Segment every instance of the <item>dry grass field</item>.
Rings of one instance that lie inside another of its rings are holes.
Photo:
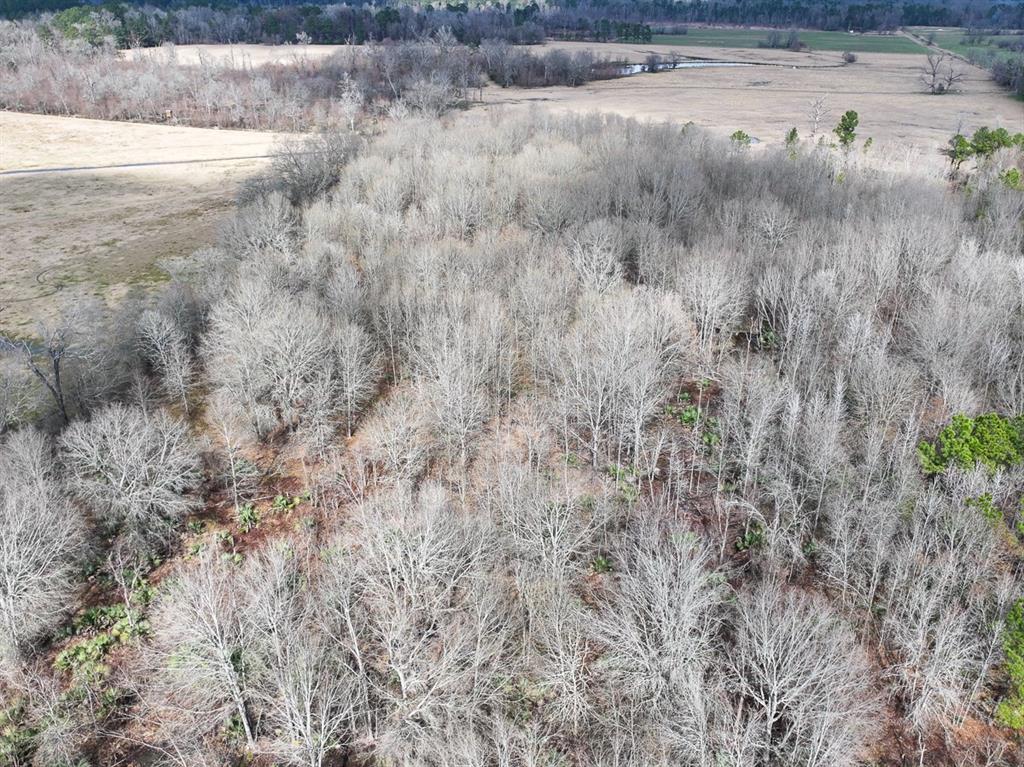
[[[855,108],[861,115],[863,135],[873,137],[876,145],[891,151],[912,148],[927,155],[936,152],[955,131],[991,124],[1024,130],[1024,104],[1011,99],[991,81],[985,70],[962,64],[966,76],[958,93],[935,98],[924,93],[919,79],[924,53],[858,53],[858,62],[844,67],[840,52],[815,50],[804,52],[737,47],[678,46],[661,44],[553,42],[531,48],[536,54],[554,48],[571,52],[587,49],[599,55],[640,64],[650,54],[753,64],[757,66],[686,69],[592,83],[581,88],[504,89],[493,87],[484,88],[484,103],[518,108],[542,105],[555,111],[606,112],[645,120],[691,122],[724,135],[741,128],[765,143],[779,141],[793,125],[805,136],[810,132],[808,113],[811,101],[826,96],[831,110],[826,120],[834,122],[842,111]],[[321,59],[340,50],[356,51],[358,46],[318,45],[198,45],[173,48],[178,62],[194,65],[202,60],[240,67]],[[125,56],[167,55],[162,49],[126,51]]]
[[[862,53],[855,64],[841,66],[840,54],[824,52],[798,53],[779,51],[690,47],[674,51],[710,59],[755,63],[759,66],[688,69],[638,75],[611,81],[594,82],[579,88],[556,87],[530,90],[490,88],[484,90],[485,104],[515,109],[539,106],[562,112],[604,112],[654,121],[691,122],[725,136],[740,128],[763,142],[782,142],[785,132],[794,125],[805,138],[810,133],[809,107],[815,99],[825,96],[831,112],[823,122],[829,130],[844,110],[853,109],[859,112],[863,137],[873,136],[875,146],[887,152],[912,148],[927,155],[936,153],[956,131],[998,125],[1017,130],[1024,129],[1024,104],[1010,98],[991,81],[986,71],[964,64],[965,77],[960,92],[938,97],[923,93],[919,77],[924,55]],[[650,51],[664,54],[674,49],[664,46],[615,46],[606,47],[639,61]],[[589,46],[603,52],[605,46]]]
[[[0,252],[0,331],[31,335],[36,321],[54,316],[67,306],[91,296],[111,303],[131,289],[164,279],[158,260],[180,255],[210,243],[232,203],[240,182],[265,164],[265,157],[278,139],[276,134],[120,123],[15,113],[0,112],[0,221],[3,225]]]
[[[287,64],[299,61],[316,61],[329,56],[339,50],[345,49],[354,50],[361,46],[327,45],[270,45],[248,44],[202,44],[177,46],[170,45],[163,47],[125,50],[121,53],[129,60],[139,59],[145,57],[173,55],[178,63],[185,65],[197,65],[204,61],[213,64],[238,68],[258,67],[267,64]]]

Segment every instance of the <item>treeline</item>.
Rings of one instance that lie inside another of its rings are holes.
[[[489,7],[469,10],[462,6],[443,6],[428,10],[405,5],[386,4],[378,6],[335,4],[280,5],[218,4],[213,5],[191,4],[179,7],[161,7],[155,4],[136,5],[113,3],[101,6],[79,5],[57,13],[50,23],[67,36],[81,36],[93,43],[109,36],[121,48],[159,45],[165,42],[180,44],[209,43],[253,43],[282,44],[300,41],[318,44],[362,44],[370,42],[417,40],[447,28],[461,43],[476,45],[487,39],[499,39],[518,44],[542,43],[546,35],[535,5],[528,12]]]
[[[623,64],[582,52],[547,51],[540,56],[502,41],[485,40],[477,49],[460,44],[444,29],[431,39],[383,44],[341,51],[324,60],[310,61],[298,54],[293,62],[242,68],[201,57],[196,65],[180,64],[171,45],[126,58],[108,44],[90,45],[80,38],[45,35],[34,25],[22,22],[0,22],[0,49],[6,68],[0,83],[0,108],[30,112],[214,127],[301,131],[317,126],[352,126],[364,116],[405,109],[436,115],[475,98],[488,78],[503,86],[581,85],[592,80],[619,76]]]
[[[476,45],[485,39],[500,39],[515,43],[539,43],[547,37],[596,40],[648,40],[653,25],[692,24],[756,25],[783,28],[794,27],[857,31],[892,30],[902,26],[972,26],[1024,28],[1024,11],[1020,2],[891,2],[869,3],[845,2],[811,3],[798,0],[727,1],[682,3],[659,0],[652,2],[578,0],[541,7],[536,3],[472,4],[403,2],[330,4],[274,2],[266,4],[173,2],[81,4],[59,0],[39,3],[34,0],[0,0],[0,13],[13,17],[40,11],[63,11],[57,16],[69,24],[96,25],[96,20],[85,21],[101,7],[105,13],[100,32],[114,36],[119,46],[158,45],[167,41],[183,44],[209,42],[287,43],[300,37],[315,43],[336,43],[418,39],[448,27],[460,42]]]
[[[28,341],[9,340],[0,390],[0,671],[6,744],[16,764],[222,765],[261,759],[287,765],[690,765],[850,767],[878,763],[1019,766],[1016,738],[1024,721],[1021,547],[1024,536],[1024,196],[1000,179],[1021,157],[1008,148],[979,159],[968,189],[860,168],[850,112],[836,128],[842,151],[799,142],[757,153],[694,130],[602,118],[464,116],[453,129],[436,120],[400,119],[371,141],[334,131],[286,147],[266,177],[253,181],[217,245],[168,266],[177,279],[160,294],[124,302],[115,317],[69,314]]]
[[[991,26],[1007,28],[1024,28],[1024,7],[1018,2],[971,2],[967,0],[920,2],[859,2],[855,0],[831,0],[827,2],[808,2],[804,0],[700,0],[683,3],[663,0],[578,0],[549,6],[544,16],[545,28],[550,35],[590,35],[604,21],[652,24],[656,23],[750,25],[785,28],[791,27],[847,31],[888,31],[903,26]]]

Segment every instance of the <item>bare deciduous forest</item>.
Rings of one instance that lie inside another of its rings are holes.
[[[854,110],[814,111],[815,142],[792,129],[783,144],[758,146],[742,129],[726,140],[692,125],[642,123],[613,116],[454,110],[483,85],[573,85],[622,73],[610,59],[554,50],[539,56],[498,39],[467,46],[444,28],[431,38],[369,45],[321,61],[257,67],[179,66],[172,53],[128,61],[109,44],[47,38],[37,25],[0,21],[0,107],[56,114],[298,131],[245,186],[215,242],[165,263],[170,279],[107,306],[81,300],[30,337],[0,336],[0,765],[48,767],[1021,767],[1024,755],[1024,135],[992,126],[950,140],[946,178],[861,161],[870,148]]]
[[[261,764],[542,765],[1020,764],[1012,730],[1021,715],[1020,537],[1024,524],[1024,290],[1022,198],[986,166],[972,176],[970,194],[858,170],[829,149],[750,151],[699,132],[609,119],[536,117],[511,120],[402,118],[378,136],[309,139],[251,187],[220,242],[180,264],[179,279],[145,306],[130,304],[110,321],[69,316],[38,345],[8,346],[23,367],[3,385],[1,590],[7,729],[14,764],[122,763],[223,765],[249,754]],[[58,437],[20,423],[70,420]]]
[[[537,55],[494,39],[472,49],[457,42],[448,29],[432,39],[375,45],[338,52],[323,62],[309,60],[298,54],[292,63],[239,68],[213,61],[201,61],[199,66],[184,66],[177,62],[173,45],[167,45],[161,54],[126,61],[109,41],[94,45],[77,38],[43,36],[34,25],[0,21],[0,55],[6,75],[0,79],[0,107],[12,110],[116,120],[163,122],[195,126],[297,131],[330,125],[352,124],[357,114],[371,106],[384,109],[400,99],[404,107],[437,115],[472,98],[487,76],[503,86],[580,85],[591,80],[617,76],[623,65],[583,51],[571,54],[556,50]]]

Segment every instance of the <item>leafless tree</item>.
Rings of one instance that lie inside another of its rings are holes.
[[[358,649],[361,658],[381,657],[380,668],[363,667],[380,708],[376,734],[378,753],[406,759],[422,752],[447,726],[468,727],[479,710],[500,697],[499,675],[507,673],[510,614],[501,591],[489,578],[488,567],[492,549],[486,528],[455,513],[439,487],[425,487],[414,499],[401,492],[362,506],[356,520],[360,550],[356,577],[361,597],[357,609],[363,616],[353,621],[348,607],[336,613],[345,623],[337,630],[349,647]]]
[[[922,65],[920,77],[921,81],[931,94],[942,94],[951,91],[963,78],[964,74],[956,69],[953,57],[944,51],[928,52],[926,59],[926,63]]]
[[[120,405],[111,405],[94,414],[90,420],[74,422],[61,437],[62,458],[69,471],[72,491],[88,505],[107,528],[120,534],[124,543],[133,551],[144,552],[165,543],[183,516],[196,506],[196,500],[189,494],[197,488],[200,479],[198,454],[185,425],[161,411],[147,412],[137,408]]]
[[[759,763],[785,763],[794,761],[814,765],[854,765],[875,726],[875,708],[866,656],[857,643],[852,631],[823,601],[810,599],[769,581],[754,592],[742,595],[738,604],[736,644],[727,661],[735,689],[750,703],[751,713],[761,721],[763,744]]]
[[[711,718],[703,700],[714,695],[709,673],[713,665],[715,638],[721,617],[720,606],[725,596],[710,565],[709,553],[692,533],[677,529],[659,530],[656,523],[644,520],[628,533],[614,560],[619,571],[618,586],[599,616],[596,629],[604,647],[599,663],[606,682],[617,695],[644,712],[640,720],[629,723],[630,736],[647,741],[649,750],[669,733],[674,757],[707,764],[714,750]]]
[[[158,377],[161,388],[168,399],[179,402],[187,414],[188,410],[188,394],[195,377],[195,372],[185,334],[169,317],[152,310],[143,313],[139,321],[139,335],[142,354],[152,366]]]
[[[650,293],[645,299],[637,293],[618,292],[584,305],[583,315],[567,337],[556,342],[545,365],[560,405],[567,437],[587,447],[593,465],[597,467],[603,458],[614,457],[617,463],[638,452],[644,427],[666,396],[668,382],[690,350],[689,325],[685,316],[673,307],[669,298]]]
[[[28,341],[15,342],[9,339],[1,339],[4,350],[19,352],[31,372],[44,386],[52,398],[65,425],[69,423],[68,397],[65,383],[62,379],[64,361],[68,353],[72,330],[64,324],[60,324],[44,329],[44,340],[41,351]],[[45,361],[39,361],[37,357],[43,357]]]
[[[831,110],[828,105],[828,96],[824,95],[812,100],[807,114],[811,124],[810,136],[813,138],[817,133],[822,123],[828,116]]]
[[[72,608],[76,585],[76,571],[88,549],[88,530],[82,517],[69,501],[53,461],[49,441],[40,433],[29,428],[8,435],[0,444],[0,669],[6,673],[10,667],[41,633],[50,630]]]
[[[156,604],[151,621],[153,636],[150,652],[153,675],[147,697],[148,704],[154,708],[153,716],[167,728],[172,742],[180,736],[176,732],[209,732],[233,716],[249,749],[255,750],[257,742],[257,712],[253,708],[256,694],[253,677],[258,636],[247,624],[246,591],[240,584],[244,572],[225,560],[218,559],[215,551],[209,550],[195,567],[182,567]]]

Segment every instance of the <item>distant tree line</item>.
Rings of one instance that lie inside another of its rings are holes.
[[[0,0],[0,16],[17,17],[32,13],[103,7],[120,21],[121,45],[208,42],[291,42],[300,34],[316,44],[411,39],[448,27],[460,42],[474,44],[491,37],[518,43],[540,43],[545,36],[578,39],[646,41],[652,24],[727,24],[853,30],[891,30],[903,25],[1024,27],[1024,4],[1007,2],[856,2],[840,0],[824,3],[784,0],[694,2],[680,3],[669,0],[572,0],[540,7],[536,2],[499,4],[433,3],[392,1],[373,4],[353,0],[343,4],[284,2],[253,4],[236,0],[149,0],[143,3],[82,3],[78,0]]]
[[[505,41],[485,39],[477,48],[458,43],[447,29],[417,41],[388,42],[340,52],[324,60],[312,61],[302,56],[300,47],[291,62],[244,68],[203,56],[194,65],[179,62],[173,44],[133,58],[120,55],[108,38],[95,38],[90,34],[66,37],[60,31],[23,22],[0,22],[0,43],[5,69],[0,85],[0,108],[18,111],[81,116],[101,119],[165,122],[195,126],[300,131],[316,126],[354,125],[363,115],[399,108],[436,115],[470,99],[488,78],[502,86],[577,86],[592,80],[619,76],[623,64],[590,53],[549,50],[540,55]]]

